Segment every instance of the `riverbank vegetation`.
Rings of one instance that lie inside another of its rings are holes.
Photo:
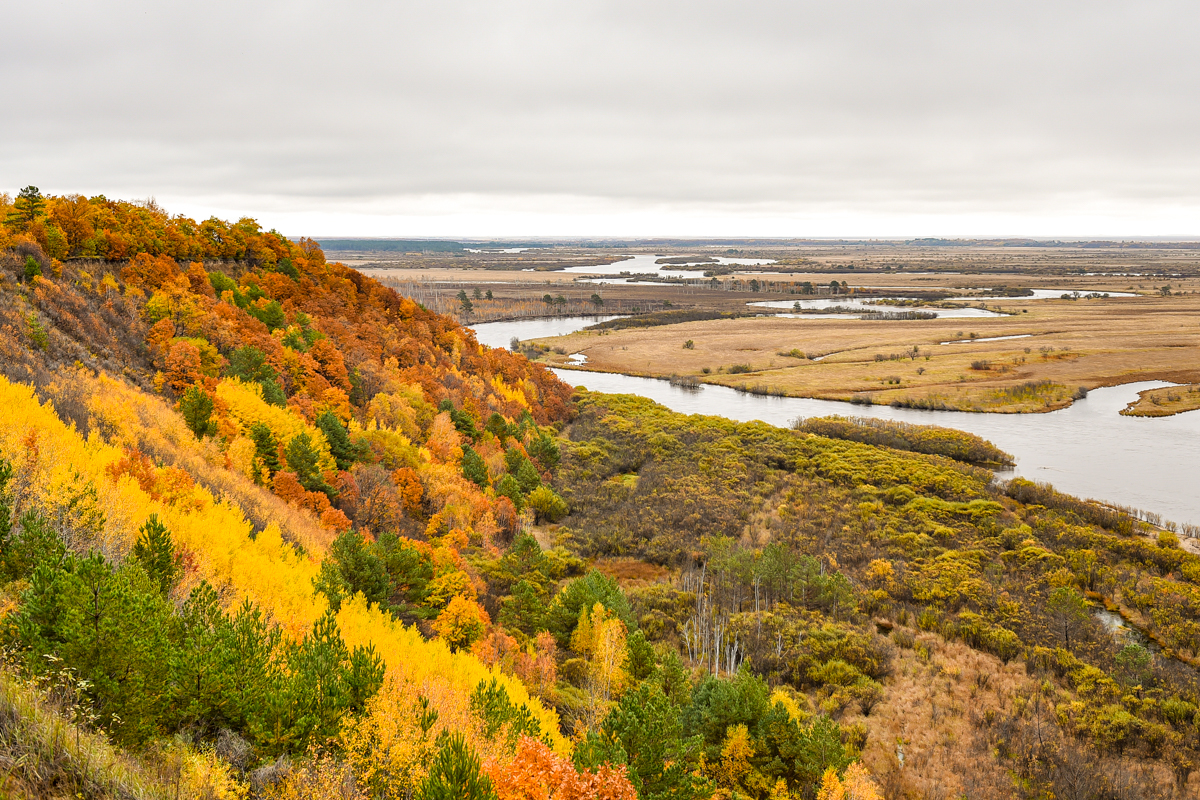
[[[480,347],[470,331],[301,243],[261,230],[250,220],[199,226],[148,205],[26,194],[6,210],[0,281],[0,786],[5,795],[123,798],[480,798],[855,800],[925,796],[1051,797],[1086,783],[1095,797],[1164,797],[1171,786],[1194,792],[1200,561],[1144,520],[1019,481],[998,487],[982,464],[1003,456],[985,443],[937,431],[811,419],[799,431],[675,414],[643,399],[572,392],[542,366],[505,350]],[[1090,603],[1107,603],[1148,636],[1144,643],[1118,642],[1090,616]],[[90,227],[64,228],[67,200]]]
[[[899,421],[865,418],[853,418],[832,416],[794,420],[793,429],[830,438],[861,442],[902,450],[948,457],[965,463],[991,467],[1012,466],[1013,458],[979,436],[954,429],[928,425],[916,425]]]
[[[1190,384],[1140,391],[1138,399],[1119,413],[1131,416],[1147,416],[1151,417],[1168,416],[1200,408],[1200,384]]]

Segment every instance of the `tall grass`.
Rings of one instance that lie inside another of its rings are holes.
[[[72,721],[73,709],[38,684],[19,678],[7,667],[0,667],[0,797],[104,797],[158,800],[177,796],[141,763],[112,745],[103,734],[87,731]]]

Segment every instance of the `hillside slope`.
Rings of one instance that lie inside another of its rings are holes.
[[[673,413],[644,399],[573,392],[523,356],[479,346],[471,332],[324,256],[311,241],[292,242],[249,221],[195,223],[143,204],[22,192],[0,214],[0,645],[0,788],[17,796],[289,798],[762,798],[1124,798],[1196,796],[1200,564],[1166,532],[1023,480],[998,485],[987,468],[870,443],[881,440],[987,462],[1004,460],[992,447],[939,431],[863,431],[844,420],[797,431]]]

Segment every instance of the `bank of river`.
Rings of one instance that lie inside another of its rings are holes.
[[[873,417],[957,428],[982,436],[1015,457],[1016,466],[1001,477],[1019,476],[1050,483],[1068,494],[1149,510],[1177,523],[1200,523],[1200,411],[1156,418],[1122,416],[1118,413],[1143,390],[1169,385],[1150,381],[1097,389],[1068,408],[1042,414],[990,414],[893,408],[889,406],[863,406],[835,401],[754,395],[721,386],[703,384],[695,388],[673,386],[665,380],[579,370],[555,369],[555,374],[566,383],[601,392],[639,394],[680,412],[723,416],[740,421],[758,420],[785,427],[795,418],[833,415]],[[556,334],[537,333],[541,319],[475,325],[480,342],[505,347],[513,336],[523,339],[567,333],[593,323],[595,318],[560,318]]]

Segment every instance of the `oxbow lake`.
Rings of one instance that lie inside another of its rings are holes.
[[[754,395],[722,386],[677,387],[664,380],[572,369],[554,369],[554,373],[566,383],[596,391],[641,395],[681,413],[717,415],[740,421],[759,420],[777,426],[788,426],[795,418],[834,415],[870,417],[956,428],[982,436],[1015,457],[1016,468],[998,473],[1003,478],[1017,476],[1053,484],[1059,491],[1161,514],[1165,520],[1200,525],[1200,410],[1161,418],[1127,417],[1118,413],[1143,390],[1169,385],[1162,382],[1139,382],[1095,390],[1068,408],[1043,414],[989,414],[855,405],[836,401]],[[514,336],[522,340],[570,333],[609,317],[574,317],[486,323],[473,326],[480,343],[505,348]]]

